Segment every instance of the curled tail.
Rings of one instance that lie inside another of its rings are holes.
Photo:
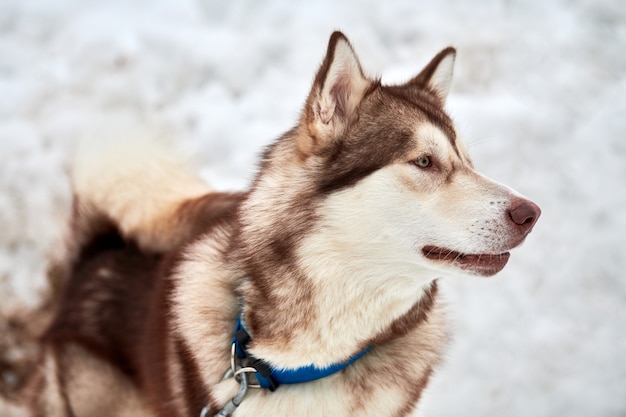
[[[210,193],[211,189],[199,179],[188,172],[185,166],[172,150],[154,141],[138,140],[130,142],[104,143],[81,146],[73,169],[72,178],[74,201],[73,233],[91,235],[112,222],[124,238],[134,240],[142,250],[160,252],[167,251],[187,241],[193,232],[193,224],[180,215],[180,206]],[[78,238],[84,243],[85,238]]]

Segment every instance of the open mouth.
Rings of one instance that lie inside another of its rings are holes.
[[[510,256],[509,252],[497,254],[465,254],[448,249],[434,246],[425,246],[422,250],[423,255],[430,260],[454,264],[458,268],[479,274],[485,276],[491,276],[502,270],[506,264]]]

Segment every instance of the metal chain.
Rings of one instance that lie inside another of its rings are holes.
[[[241,403],[247,394],[249,388],[262,388],[257,384],[249,384],[248,374],[258,372],[255,368],[248,366],[243,366],[239,363],[236,354],[236,348],[234,342],[231,347],[230,369],[227,370],[222,380],[233,378],[240,384],[237,394],[230,400],[226,404],[214,417],[229,417]],[[211,410],[210,404],[208,404],[201,410],[200,417],[208,417]]]

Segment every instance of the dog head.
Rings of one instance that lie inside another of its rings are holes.
[[[420,276],[437,277],[457,271],[489,277],[500,271],[509,260],[509,251],[523,242],[540,215],[538,206],[506,187],[481,175],[475,170],[465,147],[444,107],[451,84],[455,55],[454,48],[445,48],[415,77],[400,85],[382,85],[379,80],[366,77],[349,41],[338,31],[330,39],[326,56],[317,74],[298,125],[266,151],[261,175],[256,180],[247,206],[266,227],[254,248],[267,247],[266,254],[277,257],[295,253],[301,267],[309,271],[319,270],[319,263],[352,262],[355,272],[409,277],[421,270]]]

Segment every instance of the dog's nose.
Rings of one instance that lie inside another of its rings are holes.
[[[532,228],[541,214],[540,208],[533,202],[526,200],[522,200],[512,204],[508,211],[508,215],[510,219],[521,232],[528,233]]]

